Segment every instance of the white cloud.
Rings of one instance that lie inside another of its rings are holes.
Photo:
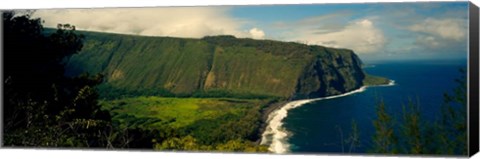
[[[420,32],[439,37],[445,39],[460,41],[465,40],[467,32],[466,29],[467,29],[467,25],[465,20],[459,19],[442,19],[428,18],[423,21],[422,22],[417,24],[411,25],[408,29],[415,32]]]
[[[250,21],[233,17],[229,13],[229,7],[163,7],[159,8],[122,8],[100,9],[75,9],[39,10],[35,13],[34,17],[40,17],[45,20],[45,26],[54,27],[59,23],[68,23],[74,25],[81,30],[97,31],[140,35],[157,36],[187,37],[198,38],[209,35],[233,35],[237,37],[245,37],[257,39],[264,39],[266,35],[264,30],[258,27],[244,28]],[[378,52],[385,44],[385,38],[381,30],[375,27],[372,19],[366,19],[349,22],[341,22],[346,19],[338,18],[347,13],[339,13],[337,14],[306,18],[293,23],[286,24],[279,35],[285,38],[272,37],[277,40],[298,41],[303,41],[309,44],[315,44],[343,48],[349,48],[360,54]],[[331,21],[333,20],[332,25],[327,25]]]
[[[315,44],[327,46],[331,47],[344,48],[348,48],[354,51],[359,54],[364,54],[375,53],[381,51],[384,47],[386,43],[386,39],[382,31],[375,26],[373,21],[369,19],[363,19],[350,22],[342,29],[335,32],[320,33],[314,34],[312,30],[305,32],[301,33],[301,35],[296,37],[295,40],[300,41],[305,41],[309,44]]]
[[[40,17],[45,20],[45,26],[50,27],[54,27],[59,23],[68,23],[74,25],[81,30],[100,31],[118,33],[132,34],[154,36],[166,36],[199,38],[208,35],[232,35],[240,37],[263,38],[265,35],[263,31],[256,28],[246,31],[241,28],[247,21],[231,17],[228,13],[229,7],[162,7],[160,8],[129,8],[97,9],[80,9],[46,10],[39,10],[35,13],[34,17]]]
[[[250,33],[252,38],[259,39],[263,39],[265,35],[264,31],[257,28],[253,28],[248,32]]]
[[[435,37],[431,36],[419,36],[418,38],[417,36],[416,43],[429,48],[436,48],[440,46],[440,42]]]
[[[467,37],[467,21],[464,19],[457,19],[449,18],[441,19],[431,18],[427,18],[418,23],[408,26],[407,29],[415,33],[416,39],[414,43],[418,48],[422,48],[428,51],[443,52],[452,54],[453,53],[464,53],[466,45]]]

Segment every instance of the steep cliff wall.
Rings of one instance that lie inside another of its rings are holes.
[[[297,89],[294,98],[309,98],[320,97],[339,94],[354,90],[362,86],[363,84],[363,80],[366,76],[361,67],[361,62],[357,55],[355,55],[352,51],[326,48],[324,54],[319,54],[315,60],[308,65],[298,80]]]
[[[240,39],[230,36],[216,36],[199,39],[193,39],[162,37],[152,37],[86,32],[81,32],[86,38],[83,50],[78,54],[66,60],[67,72],[71,75],[77,75],[83,72],[87,72],[91,74],[101,73],[105,75],[106,88],[127,92],[167,92],[173,95],[181,95],[185,96],[215,92],[222,94],[271,96],[287,98],[310,98],[338,94],[361,87],[366,76],[361,67],[361,61],[351,50],[330,48],[293,43],[264,40]]]

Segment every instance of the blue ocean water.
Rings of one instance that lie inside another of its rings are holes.
[[[466,69],[467,61],[466,60],[439,60],[417,61],[380,61],[367,63],[373,67],[364,68],[367,73],[395,80],[395,85],[384,87],[369,87],[363,92],[343,97],[318,101],[306,104],[289,111],[287,117],[283,120],[284,126],[290,134],[287,141],[290,146],[290,151],[294,153],[334,153],[351,152],[362,153],[367,152],[371,148],[372,138],[374,132],[373,121],[376,117],[375,111],[377,103],[383,99],[387,107],[387,111],[395,117],[400,118],[402,114],[402,106],[408,104],[409,100],[420,103],[420,111],[423,119],[431,121],[440,117],[440,107],[443,102],[443,94],[447,92],[451,92],[457,85],[454,80],[461,77],[460,68]],[[353,120],[357,123],[360,137],[360,145],[354,149],[350,149],[350,145],[343,144],[350,134]]]

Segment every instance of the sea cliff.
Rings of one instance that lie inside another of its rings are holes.
[[[100,93],[112,95],[122,94],[195,97],[271,98],[294,99],[313,98],[339,94],[353,90],[365,85],[364,81],[368,76],[362,69],[362,62],[352,50],[344,49],[337,49],[320,46],[268,40],[257,40],[245,38],[236,38],[232,36],[214,36],[197,39],[162,37],[152,37],[91,32],[79,32],[86,37],[82,51],[66,60],[67,72],[71,75],[76,75],[87,72],[91,74],[102,73],[105,77],[105,82],[100,88]]]

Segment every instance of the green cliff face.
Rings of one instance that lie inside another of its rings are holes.
[[[169,37],[152,37],[86,32],[79,32],[86,37],[82,51],[66,60],[67,71],[71,75],[76,75],[82,72],[87,72],[91,74],[101,73],[105,75],[106,84],[100,89],[121,90],[125,92],[166,92],[171,95],[191,96],[208,94],[220,96],[225,95],[232,95],[269,96],[285,98],[310,98],[338,94],[361,87],[366,76],[361,67],[361,61],[351,50],[327,48],[320,46],[310,46],[302,44],[264,40],[240,39],[230,36],[217,36],[198,39],[173,38]]]

